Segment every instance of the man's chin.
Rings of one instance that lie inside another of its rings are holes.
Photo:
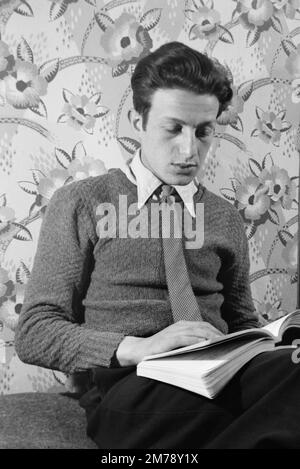
[[[187,172],[171,172],[162,175],[156,174],[157,177],[166,184],[173,185],[183,185],[181,186],[187,185],[192,181],[193,181],[196,175],[196,171],[191,171]]]
[[[173,185],[188,185],[190,182],[194,180],[194,174],[190,175],[176,175],[173,179],[174,182],[170,183]]]

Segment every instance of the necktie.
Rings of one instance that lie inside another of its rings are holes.
[[[174,322],[181,320],[192,320],[194,321],[201,320],[201,314],[199,310],[198,304],[193,291],[188,273],[186,262],[183,249],[183,237],[179,211],[182,211],[181,205],[175,202],[175,198],[172,194],[176,193],[175,189],[167,185],[162,185],[160,194],[158,195],[160,202],[160,208],[162,224],[162,239],[164,258],[166,276],[169,295]],[[174,213],[174,224],[170,223],[170,213],[171,209]],[[181,215],[181,220],[184,218]]]

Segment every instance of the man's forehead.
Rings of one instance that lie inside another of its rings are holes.
[[[219,109],[219,102],[216,96],[208,94],[197,94],[188,90],[174,89],[159,89],[152,95],[151,113],[154,117],[164,121],[166,120],[181,121],[184,123],[191,119],[198,122],[215,120]]]
[[[184,125],[188,124],[187,120],[184,120],[178,117],[174,117],[168,116],[167,115],[162,118],[162,122]],[[213,123],[216,119],[212,116],[211,120],[208,115],[202,117],[204,118],[199,120],[199,125],[204,126]]]

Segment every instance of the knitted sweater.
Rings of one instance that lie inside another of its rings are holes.
[[[22,361],[70,373],[100,366],[109,367],[115,351],[125,336],[148,337],[174,323],[167,291],[161,238],[99,237],[97,207],[106,202],[113,203],[118,221],[119,194],[126,196],[128,206],[137,201],[137,188],[120,169],[114,169],[103,175],[73,182],[56,190],[48,205],[42,224],[32,271],[26,290],[15,339],[16,351]],[[185,255],[192,286],[203,318],[225,333],[259,325],[252,302],[249,284],[249,265],[248,246],[241,217],[232,205],[200,185],[193,201],[204,203],[204,245],[199,249],[186,249]],[[146,206],[154,202],[148,201]]]

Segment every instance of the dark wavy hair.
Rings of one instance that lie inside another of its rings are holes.
[[[131,84],[133,92],[133,104],[135,109],[143,118],[143,127],[146,127],[152,100],[152,96],[156,90],[174,88],[186,90],[199,94],[204,94],[215,95],[219,102],[219,109],[218,116],[226,109],[232,98],[232,93],[231,82],[228,71],[215,59],[210,58],[206,55],[199,52],[180,42],[171,42],[161,46],[155,51],[140,60],[137,65],[131,79]]]

